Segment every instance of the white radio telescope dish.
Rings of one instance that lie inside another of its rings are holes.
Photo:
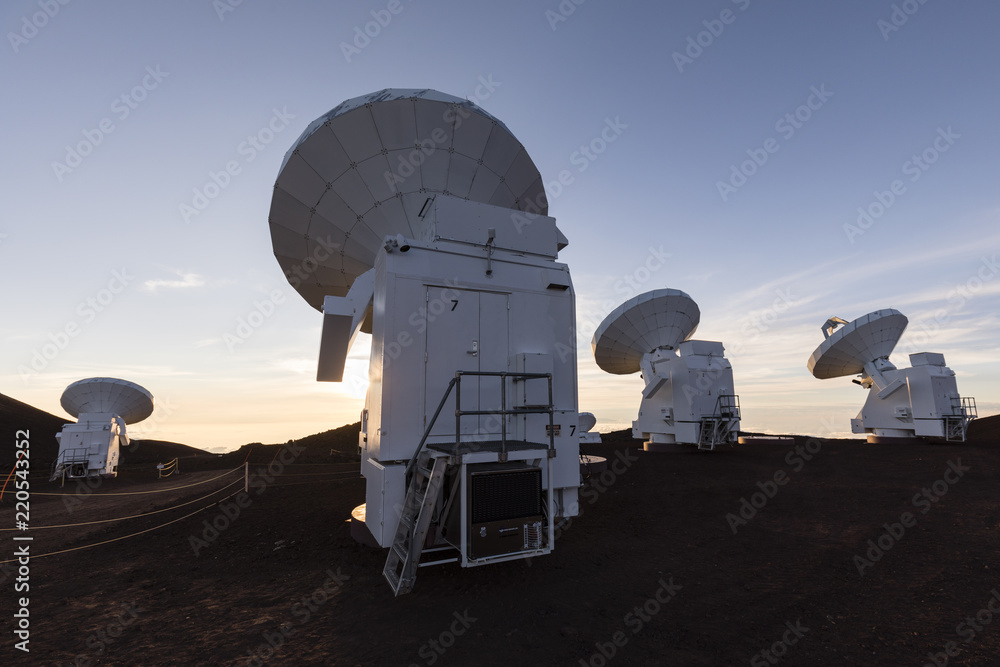
[[[153,397],[150,392],[137,384],[122,379],[99,377],[80,380],[69,385],[64,391],[60,400],[61,405],[65,411],[75,418],[84,413],[108,413],[119,416],[127,424],[133,424],[141,421],[152,415],[154,404]]]
[[[289,281],[310,305],[322,311],[324,296],[345,296],[357,277],[373,267],[376,253],[388,235],[419,239],[427,222],[419,216],[435,193],[545,216],[547,207],[541,176],[525,149],[504,124],[472,102],[429,89],[386,89],[345,101],[310,124],[286,154],[275,185],[268,219],[275,256]]]
[[[346,101],[311,123],[286,154],[273,190],[269,220],[273,252],[290,283],[323,317],[316,380],[343,382],[348,355],[359,330],[372,334],[367,389],[359,436],[362,475],[366,478],[364,525],[376,545],[390,548],[383,573],[396,596],[411,591],[425,546],[458,554],[435,563],[458,561],[465,567],[549,553],[555,546],[557,519],[578,514],[579,456],[576,350],[563,351],[565,336],[575,322],[575,297],[568,267],[556,260],[568,242],[548,213],[541,176],[522,145],[502,122],[469,101],[427,89],[387,89]]]
[[[968,423],[977,416],[975,399],[959,395],[954,372],[946,366],[944,355],[925,351],[908,355],[912,366],[899,369],[888,360],[906,327],[909,320],[894,308],[871,312],[849,323],[838,317],[831,317],[822,327],[825,339],[808,359],[807,367],[817,379],[825,379],[853,375],[860,375],[852,381],[868,391],[864,406],[851,423],[852,433],[867,434],[868,442],[910,441],[921,438],[961,441],[965,439]]]
[[[643,356],[660,348],[673,349],[693,335],[700,321],[700,310],[692,298],[684,292],[676,289],[657,289],[628,300],[612,311],[602,322],[595,332],[592,343],[595,360],[600,368],[611,374],[631,374],[639,371]]]
[[[863,373],[865,364],[875,362],[880,359],[888,359],[907,326],[908,320],[902,313],[893,309],[885,309],[870,313],[855,320],[834,331],[817,348],[808,361],[807,366],[811,373],[818,379],[826,379]],[[824,334],[829,330],[824,326]]]
[[[657,289],[629,299],[611,312],[596,330],[592,342],[593,353],[599,367],[612,374],[630,374],[641,371],[645,385],[637,419],[633,421],[633,437],[643,439],[645,451],[678,451],[677,445],[695,445],[700,449],[713,449],[718,445],[736,442],[740,417],[739,402],[734,390],[732,369],[721,342],[690,340],[700,322],[700,310],[692,298],[684,292],[676,289]]]

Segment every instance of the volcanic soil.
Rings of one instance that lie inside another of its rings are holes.
[[[17,571],[1,564],[3,635],[0,664],[74,665],[467,665],[471,664],[654,665],[853,665],[996,664],[1000,653],[1000,615],[988,610],[994,594],[1000,599],[1000,441],[989,439],[954,445],[881,445],[800,438],[778,444],[748,444],[707,452],[652,455],[623,431],[583,450],[609,459],[608,471],[589,474],[581,490],[581,514],[561,529],[554,554],[466,570],[453,563],[421,569],[413,593],[395,599],[381,574],[387,551],[359,545],[350,535],[349,516],[365,495],[349,432],[340,449],[313,446],[308,457],[261,446],[214,459],[202,457],[177,475],[159,481],[152,470],[131,470],[93,490],[32,481],[30,530],[13,532],[15,507],[9,486],[0,505],[4,560],[14,557],[13,535],[31,535],[30,593],[14,593]],[[14,613],[20,596],[30,597],[30,654],[14,649]],[[250,489],[243,506],[215,501],[243,487],[243,454],[249,454]],[[107,520],[103,523],[48,529],[41,527]]]

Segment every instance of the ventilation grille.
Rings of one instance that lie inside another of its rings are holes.
[[[533,469],[513,472],[485,473],[477,473],[472,476],[472,504],[472,523],[477,524],[538,515],[542,514],[541,469]]]

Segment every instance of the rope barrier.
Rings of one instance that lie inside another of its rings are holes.
[[[162,493],[192,487],[211,482],[239,470],[244,470],[243,466],[240,466],[210,479],[190,484],[163,489],[158,489],[149,491],[127,492],[116,492],[96,493],[88,494],[94,497],[134,495],[143,495],[153,493]],[[79,495],[76,493],[58,493],[32,492],[33,496],[68,496]]]
[[[167,477],[175,473],[179,473],[179,469],[178,458],[176,458],[165,464],[158,464],[157,467],[158,479],[161,478]],[[170,472],[163,472],[168,469],[171,469]]]
[[[43,554],[30,556],[31,560],[86,549],[130,538],[165,527],[194,515],[216,505],[241,492],[238,491],[193,512],[155,527],[147,529],[128,535],[103,541],[96,543]],[[0,565],[13,562],[18,562],[17,558],[0,561]]]
[[[243,491],[238,490],[230,494],[194,511],[159,525],[127,535],[95,543],[32,556],[32,560],[91,548],[127,539],[160,529],[188,518],[219,504]],[[157,510],[143,514],[126,517],[58,526],[47,526],[33,527],[33,529],[62,528],[103,523],[147,516],[179,508],[197,502],[237,484],[240,480],[236,480],[225,486],[197,499],[173,507]],[[208,480],[192,484],[157,491],[161,492],[191,487],[213,481],[242,468],[246,477],[248,468],[244,465]],[[284,484],[275,484],[275,486],[288,486],[319,483],[327,480],[312,480],[314,481],[295,482]],[[97,495],[136,495],[144,492],[134,492],[132,493],[110,493]],[[17,558],[0,561],[0,565],[8,563],[17,562]],[[339,471],[339,474],[355,473],[352,471]],[[39,494],[43,495],[74,495],[72,494]],[[327,475],[338,474],[337,472],[319,474]]]
[[[17,464],[26,451],[22,449],[19,454],[14,466],[6,479],[2,489],[0,489],[0,500],[2,500],[3,494],[10,479],[13,475],[17,467]]]
[[[104,523],[119,521],[136,518],[145,517],[172,510],[201,501],[210,496],[215,494],[243,481],[237,479],[230,483],[199,498],[171,507],[161,509],[140,514],[122,517],[68,524],[45,526],[31,526],[30,530],[37,530],[59,528],[67,528]],[[20,530],[15,527],[13,528],[0,528],[0,532],[13,531]]]

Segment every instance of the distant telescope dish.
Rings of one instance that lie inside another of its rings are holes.
[[[578,416],[577,432],[579,437],[580,444],[600,444],[602,440],[600,433],[591,431],[596,425],[597,419],[594,414],[587,412],[580,412]],[[590,466],[591,472],[595,472],[593,465]],[[581,454],[581,464],[584,457]]]
[[[700,321],[700,310],[692,298],[684,292],[676,289],[657,289],[628,300],[612,311],[602,322],[595,332],[592,344],[596,362],[601,369],[611,374],[631,374],[639,371],[643,356],[660,348],[674,349],[694,334]]]
[[[865,372],[865,364],[888,358],[897,344],[908,323],[907,318],[896,309],[886,309],[873,312],[859,318],[830,333],[831,327],[824,326],[824,333],[829,336],[817,348],[807,362],[807,367],[816,378],[823,379],[860,374]],[[829,322],[844,322],[836,317]]]
[[[127,424],[133,424],[142,421],[152,414],[154,405],[153,397],[149,391],[134,383],[120,379],[99,377],[80,380],[69,385],[64,391],[60,400],[62,408],[75,418],[84,413],[108,413],[119,416]]]
[[[700,449],[714,449],[717,445],[735,443],[738,436],[740,420],[739,400],[734,390],[732,367],[724,355],[722,342],[690,340],[700,322],[700,309],[689,295],[679,290],[665,288],[647,292],[628,300],[609,313],[595,332],[592,345],[596,363],[605,371],[614,374],[630,374],[641,370],[645,385],[637,419],[632,422],[633,438],[643,438],[645,451],[678,451],[675,445],[695,445]]]
[[[954,372],[946,366],[944,356],[938,353],[924,352],[909,354],[910,367],[899,369],[888,360],[908,324],[907,317],[893,309],[885,309],[870,313],[850,322],[837,317],[830,318],[821,328],[826,338],[813,353],[806,365],[817,379],[826,379],[859,374],[853,382],[868,391],[864,406],[851,423],[851,433],[866,434],[869,443],[904,441],[925,438],[948,441],[965,441],[969,422],[977,417],[977,411],[974,398],[960,396]]]
[[[345,296],[357,277],[373,267],[376,253],[387,235],[419,240],[428,222],[421,217],[430,198],[437,193],[501,207],[545,215],[547,208],[542,179],[528,153],[504,124],[472,102],[428,89],[386,89],[345,101],[310,124],[285,155],[274,189],[268,221],[275,255],[289,282],[310,305],[322,311],[324,296]]]

